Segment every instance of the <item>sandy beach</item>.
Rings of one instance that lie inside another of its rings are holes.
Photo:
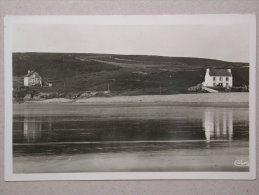
[[[82,99],[73,99],[59,98],[49,99],[37,101],[30,101],[26,103],[72,103],[95,104],[128,104],[135,103],[133,104],[139,103],[143,104],[147,103],[147,104],[151,103],[162,104],[179,104],[183,103],[188,104],[218,104],[231,105],[235,104],[242,105],[248,105],[249,99],[249,92],[238,92],[236,93],[210,93],[188,94],[162,95],[152,95],[130,96],[125,96],[103,97],[94,97]]]

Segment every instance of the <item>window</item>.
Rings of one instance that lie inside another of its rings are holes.
[[[219,77],[219,81],[222,81],[222,77]]]
[[[226,84],[227,88],[229,85],[227,82]]]
[[[216,85],[216,83],[213,83],[214,88]]]
[[[229,81],[229,79],[230,78],[226,77],[226,81]]]
[[[213,77],[213,81],[216,81],[216,77]]]

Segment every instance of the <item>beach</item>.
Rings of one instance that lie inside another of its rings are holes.
[[[151,95],[129,96],[124,96],[102,97],[95,97],[80,99],[74,99],[58,98],[48,99],[36,101],[28,101],[25,103],[72,103],[95,104],[128,104],[135,103],[133,104],[139,103],[143,104],[147,103],[147,104],[151,103],[158,104],[182,104],[180,103],[191,104],[203,105],[211,104],[216,105],[220,104],[225,105],[248,105],[249,99],[249,92],[237,92],[235,93],[209,93],[187,94],[163,95]]]

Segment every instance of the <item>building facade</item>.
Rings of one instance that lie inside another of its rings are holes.
[[[42,78],[37,72],[28,70],[28,74],[26,76],[25,74],[24,81],[24,86],[30,87],[31,86],[42,86]]]
[[[209,67],[206,71],[205,78],[204,82],[202,84],[203,86],[208,87],[226,87],[224,88],[232,87],[233,85],[233,77],[231,71],[231,69],[209,69]]]

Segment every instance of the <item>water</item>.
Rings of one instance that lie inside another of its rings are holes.
[[[249,143],[249,123],[248,108],[240,107],[234,107],[170,106],[135,105],[101,105],[97,106],[76,104],[14,104],[13,139],[14,173],[40,173],[75,172],[146,171],[248,171],[249,167],[245,166],[236,166],[234,162],[238,159],[246,163],[249,158]]]

